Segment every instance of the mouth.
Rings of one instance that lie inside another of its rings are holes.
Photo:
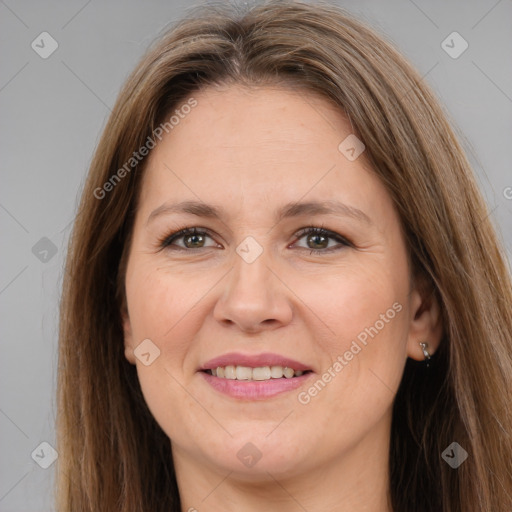
[[[231,380],[244,381],[268,381],[276,379],[290,379],[298,377],[311,372],[311,370],[295,370],[287,366],[281,366],[277,365],[269,366],[252,367],[239,365],[227,365],[209,369],[201,370],[214,377]]]
[[[205,382],[215,390],[232,398],[247,400],[264,400],[286,392],[290,392],[305,384],[314,373],[313,369],[298,361],[276,354],[267,353],[255,355],[236,353],[231,353],[212,359],[204,364],[198,369],[198,373],[203,376]]]

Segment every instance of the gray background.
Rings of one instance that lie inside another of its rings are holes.
[[[184,1],[86,1],[48,2],[0,0],[0,30],[2,57],[0,76],[0,133],[1,155],[0,223],[3,242],[0,272],[0,316],[2,323],[0,370],[0,511],[52,511],[53,467],[42,469],[30,456],[43,440],[55,446],[54,432],[58,305],[65,250],[79,194],[96,144],[121,85],[147,47],[166,25],[181,17],[190,4]],[[337,1],[388,36],[415,65],[443,102],[469,155],[496,227],[500,230],[510,258],[512,251],[512,188],[512,107],[512,0],[448,1],[375,0],[353,1]],[[449,56],[440,45],[453,30],[459,32],[470,46],[457,60]],[[40,57],[30,45],[45,30],[58,42],[58,48],[47,60]],[[40,460],[50,456],[47,447],[37,451]]]

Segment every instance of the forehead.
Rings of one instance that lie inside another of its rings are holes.
[[[339,144],[352,134],[352,128],[343,111],[316,94],[278,87],[248,88],[237,86],[221,88],[208,88],[191,95],[198,104],[187,114],[180,116],[180,120],[149,155],[141,198],[143,203],[149,201],[154,208],[167,201],[197,200],[256,209],[260,210],[262,205],[283,204],[304,199],[311,200],[334,199],[343,201],[368,203],[367,197],[386,195],[386,191],[370,170],[363,154],[353,162],[340,153]],[[374,197],[370,210],[382,203],[383,197]]]
[[[264,148],[268,153],[279,152],[298,154],[312,150],[301,146],[320,145],[319,150],[331,152],[337,149],[339,136],[350,134],[352,130],[341,109],[337,108],[325,99],[316,94],[298,89],[286,89],[282,87],[259,87],[225,86],[221,88],[208,88],[194,94],[197,105],[173,130],[174,137],[169,145],[193,149],[193,144],[182,144],[187,140],[194,142],[203,149],[215,150],[217,155],[227,156],[235,154],[244,160],[248,158],[245,153],[240,155],[240,150],[251,151],[256,148]]]

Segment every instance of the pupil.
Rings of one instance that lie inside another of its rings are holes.
[[[197,241],[202,238],[202,237],[203,236],[195,234],[197,235],[189,235],[186,239],[186,244],[188,247],[188,242],[191,240],[193,240],[191,244],[195,246]]]
[[[326,237],[322,235],[316,234],[312,235],[311,234],[310,242],[313,239],[323,238],[324,240],[325,241],[326,241]],[[326,245],[324,244],[321,246],[323,247]],[[313,243],[317,243],[319,242],[315,242]]]

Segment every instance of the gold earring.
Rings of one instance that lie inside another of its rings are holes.
[[[428,343],[424,342],[419,342],[420,345],[424,355],[426,363],[426,366],[429,367],[429,364],[431,357],[430,353],[428,351]]]

